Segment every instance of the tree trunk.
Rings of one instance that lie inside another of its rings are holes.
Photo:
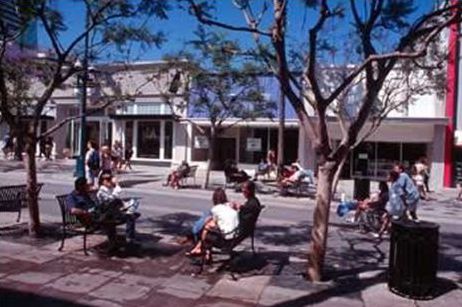
[[[37,192],[37,173],[35,156],[36,152],[36,144],[35,137],[27,137],[25,148],[25,165],[27,180],[27,202],[29,214],[29,235],[34,236],[38,235],[40,231],[40,222],[38,200],[36,190]]]
[[[209,145],[207,159],[208,159],[207,163],[207,167],[205,179],[204,184],[204,189],[207,189],[209,185],[210,175],[212,167],[213,162],[214,164],[215,156],[215,152],[216,136],[214,132],[212,132],[208,140],[209,140]]]
[[[331,191],[332,191],[333,178],[337,167],[335,162],[327,161],[320,165],[318,169],[318,180],[316,198],[316,205],[313,217],[313,226],[311,234],[311,243],[309,255],[309,261],[307,271],[308,278],[313,281],[320,281],[322,277],[322,273],[327,244],[328,223],[329,221],[330,206],[332,195]]]
[[[278,138],[277,159],[277,164],[278,166],[284,164],[284,141],[285,119],[285,96],[282,87],[281,87],[280,91],[279,112],[279,117]],[[277,169],[279,170],[279,166]]]
[[[342,159],[337,169],[333,178],[332,195],[334,197],[337,190],[337,188],[343,168],[348,157],[348,154],[345,154],[345,155]]]

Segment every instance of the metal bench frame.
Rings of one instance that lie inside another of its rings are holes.
[[[187,182],[189,178],[193,178],[194,182],[194,185],[196,185],[196,174],[199,166],[197,165],[192,165],[189,170],[187,174],[181,178],[181,186],[183,186],[187,185]]]
[[[83,235],[83,246],[84,254],[88,256],[86,241],[88,233],[93,233],[96,229],[100,228],[94,226],[101,226],[101,225],[94,223],[91,225],[82,225],[82,224],[75,215],[69,213],[66,209],[66,200],[69,194],[64,194],[56,196],[57,201],[60,208],[62,219],[62,238],[60,246],[57,251],[62,251],[64,247],[64,244],[67,234],[72,232],[74,233]],[[92,200],[97,203],[96,195],[96,191],[92,191],[89,195]],[[118,221],[113,223],[115,226],[125,224],[125,221]]]
[[[12,185],[8,186],[0,186],[0,212],[19,212],[17,217],[16,222],[19,222],[21,217],[21,211],[23,207],[27,207],[27,185]],[[39,194],[44,183],[37,183],[37,192],[37,198]]]
[[[238,232],[236,236],[232,239],[224,240],[224,235],[220,233],[215,232],[221,237],[221,244],[215,244],[218,242],[212,242],[206,238],[202,245],[202,251],[200,267],[198,273],[201,274],[205,265],[207,261],[206,256],[208,250],[212,251],[213,247],[221,251],[221,253],[228,254],[230,258],[222,265],[218,271],[229,268],[229,264],[232,262],[236,255],[234,248],[240,245],[245,239],[250,238],[251,240],[251,246],[252,252],[255,257],[256,253],[254,243],[254,237],[257,223],[261,212],[265,207],[264,205],[261,205],[258,212],[250,221],[247,221],[248,224],[238,228]],[[239,233],[239,229],[245,229],[245,232]]]

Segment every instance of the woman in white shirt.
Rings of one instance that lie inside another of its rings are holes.
[[[202,242],[206,237],[208,232],[219,230],[226,240],[234,238],[239,222],[238,212],[234,209],[232,204],[228,202],[225,191],[221,188],[217,188],[214,192],[213,197],[213,201],[214,205],[211,210],[211,215],[205,222],[201,234],[201,238],[191,251],[186,253],[187,256],[198,256],[202,254]]]

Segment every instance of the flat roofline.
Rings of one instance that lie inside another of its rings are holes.
[[[436,117],[432,118],[424,117],[392,117],[384,119],[383,124],[410,124],[441,125],[445,125],[449,122],[447,117]],[[241,126],[260,125],[264,124],[273,125],[273,124],[278,125],[278,119],[276,118],[272,120],[264,118],[257,118],[256,120],[242,121],[237,124],[237,126]],[[208,118],[201,117],[195,118],[189,117],[188,119],[193,121],[199,124],[210,125]],[[294,124],[298,125],[299,123],[298,119],[290,119],[285,119],[286,124],[294,125]],[[334,117],[328,117],[328,123],[336,123],[337,119]],[[229,124],[239,119],[231,118],[227,120],[226,119],[225,124]],[[310,117],[314,120],[318,119],[313,116]]]

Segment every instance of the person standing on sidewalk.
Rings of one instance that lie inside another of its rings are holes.
[[[409,213],[412,220],[419,223],[419,220],[416,213],[418,204],[420,197],[418,190],[412,180],[406,172],[404,166],[401,164],[396,164],[394,168],[395,172],[399,173],[399,177],[397,183],[402,189],[404,191],[405,205]]]
[[[90,140],[87,144],[87,151],[85,157],[85,176],[89,185],[93,188],[96,184],[96,179],[100,170],[100,157],[98,152],[96,143],[94,141]]]

